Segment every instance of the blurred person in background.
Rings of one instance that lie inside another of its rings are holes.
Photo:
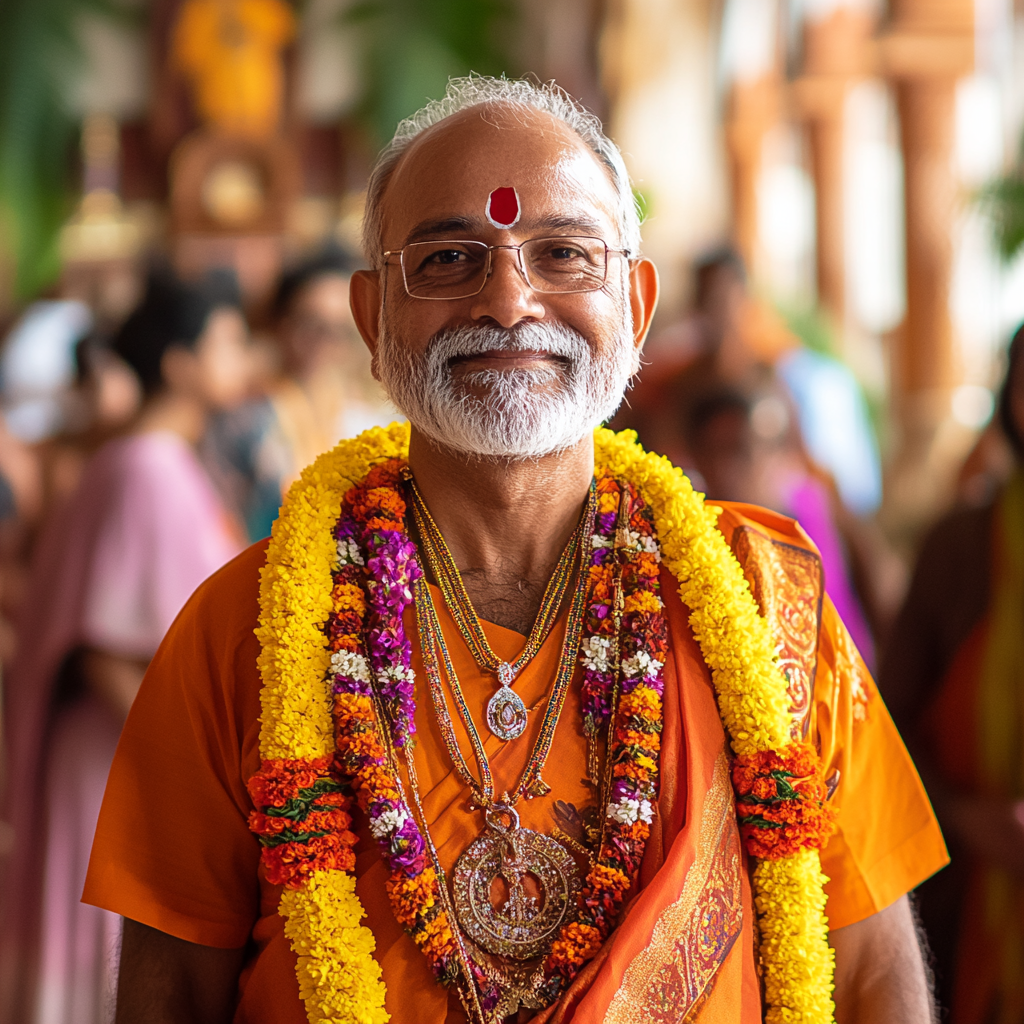
[[[38,541],[19,627],[19,649],[8,678],[6,693],[9,765],[4,817],[14,828],[14,844],[0,890],[0,1020],[45,1024],[99,1024],[109,1019],[113,989],[109,968],[119,929],[118,917],[79,903],[97,814],[118,736],[145,669],[168,627],[195,587],[241,549],[240,530],[234,528],[195,452],[211,414],[238,403],[247,392],[249,367],[248,331],[237,307],[237,291],[222,279],[191,287],[169,277],[153,277],[141,306],[130,316],[115,339],[114,352],[137,373],[146,399],[128,434],[106,442],[84,469],[77,490],[51,514]]]
[[[41,441],[36,448],[41,462],[44,508],[50,508],[59,504],[76,490],[83,469],[91,456],[116,433],[124,428],[138,413],[143,397],[137,374],[112,350],[109,340],[96,333],[92,333],[77,344],[74,355],[75,378],[64,400],[65,413],[63,429],[54,436]]]
[[[273,302],[274,332],[280,356],[280,373],[263,396],[215,419],[204,450],[223,489],[238,507],[251,541],[268,536],[285,492],[303,468],[342,439],[374,425],[385,425],[394,417],[385,410],[370,372],[369,358],[356,333],[349,308],[349,279],[358,262],[333,244],[284,274]]]
[[[689,313],[654,336],[644,354],[644,368],[630,399],[628,412],[619,416],[622,423],[638,430],[642,443],[657,451],[680,444],[679,423],[689,420],[695,405],[725,385],[744,388],[770,374],[771,366],[781,352],[800,345],[799,341],[785,326],[775,312],[749,295],[746,273],[741,257],[730,245],[712,251],[694,265],[693,306]],[[681,419],[666,419],[661,413],[670,405]]]
[[[789,393],[809,456],[832,476],[845,506],[861,518],[877,511],[881,498],[881,465],[864,395],[853,373],[840,360],[808,348],[769,305],[751,293],[742,257],[729,245],[710,252],[694,268],[694,307],[690,314],[657,335],[648,351],[653,389],[662,395],[669,386],[673,402],[685,404],[684,419],[694,404],[723,383],[744,387],[775,374]],[[648,423],[648,430],[657,430],[657,423]]]
[[[0,415],[0,794],[4,791],[7,774],[7,763],[3,703],[4,673],[16,650],[16,637],[13,621],[24,587],[25,577],[23,554],[30,526],[37,520],[40,511],[42,490],[39,463],[34,451],[11,433]],[[4,815],[0,812],[0,865],[9,854],[13,840],[13,830]]]
[[[90,334],[94,326],[94,315],[85,303],[75,299],[43,299],[30,304],[8,333],[0,350],[0,398],[7,427],[13,435],[28,444],[37,443],[55,435],[63,428],[66,416],[65,397],[75,378],[75,350],[79,342]]]
[[[708,394],[695,405],[684,428],[691,459],[687,470],[697,488],[705,491],[709,499],[760,505],[797,520],[816,545],[821,559],[826,589],[869,668],[873,668],[874,648],[871,631],[852,579],[850,558],[841,525],[848,516],[829,477],[819,471],[807,457],[787,394],[777,382],[750,396],[728,387]]]
[[[783,405],[792,428],[791,436],[802,453],[805,477],[828,492],[828,518],[840,533],[845,576],[855,588],[854,599],[876,642],[887,635],[906,588],[906,570],[872,519],[881,498],[881,466],[864,396],[852,372],[838,360],[806,347],[775,311],[751,293],[743,261],[732,246],[712,250],[694,266],[694,307],[686,317],[657,334],[646,354],[649,359],[629,400],[629,412],[620,413],[615,425],[637,428],[642,443],[666,454],[681,466],[694,467],[699,458],[688,438],[688,427],[698,409],[715,399],[724,389],[742,396],[751,408],[771,394]],[[822,516],[781,503],[781,507],[802,520],[825,522]],[[874,662],[867,636],[856,635],[869,664]]]
[[[948,841],[952,864],[919,890],[920,911],[935,954],[940,997],[951,1010],[950,1024],[1020,1024],[1024,1019],[1024,457],[1024,327],[1013,338],[999,405],[999,422],[1017,461],[1010,479],[986,502],[956,508],[935,526],[922,546],[909,592],[881,664],[880,687],[914,755]]]

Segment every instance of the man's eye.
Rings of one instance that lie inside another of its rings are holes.
[[[456,249],[446,249],[437,251],[430,256],[426,262],[435,264],[448,265],[466,261],[468,257],[465,251]]]
[[[550,250],[548,255],[555,260],[570,260],[583,258],[585,254],[580,249],[562,246]]]

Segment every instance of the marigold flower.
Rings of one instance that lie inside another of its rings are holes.
[[[352,610],[361,615],[365,612],[366,606],[365,597],[362,587],[350,582],[337,582],[332,590],[332,599],[336,611]]]
[[[659,597],[649,590],[638,590],[628,595],[624,602],[624,610],[625,614],[644,613],[656,613],[660,611],[662,604]]]
[[[660,719],[662,707],[662,703],[660,695],[648,686],[640,685],[622,696],[619,705],[620,714],[624,716],[639,716],[653,720]]]
[[[836,812],[829,803],[820,760],[815,750],[805,743],[793,743],[777,751],[769,750],[734,758],[732,773],[742,837],[750,854],[761,859],[778,859],[808,848],[823,849],[834,828]]]
[[[297,759],[273,759],[263,761],[260,769],[248,782],[247,787],[255,807],[281,807],[299,795],[299,790],[311,788],[320,778],[329,777],[332,759],[328,757],[313,760]]]
[[[384,884],[397,920],[406,928],[410,927],[437,902],[437,879],[433,867],[428,867],[418,876],[391,875]]]

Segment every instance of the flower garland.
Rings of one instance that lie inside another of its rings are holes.
[[[804,744],[791,743],[788,686],[775,660],[774,645],[769,626],[761,616],[738,563],[718,529],[716,508],[706,505],[682,472],[665,458],[643,451],[630,430],[618,434],[599,429],[595,435],[598,456],[613,474],[631,481],[654,509],[655,528],[666,567],[679,583],[681,600],[690,610],[690,625],[712,677],[721,714],[739,767],[759,768],[759,754],[771,751],[792,769],[793,778],[803,775],[800,765],[814,765],[809,776],[820,780],[823,772],[817,754]],[[835,957],[827,941],[824,883],[818,851],[825,846],[832,825],[828,814],[821,814],[814,827],[805,829],[802,846],[791,854],[783,846],[769,859],[758,860],[753,875],[760,939],[759,953],[765,994],[767,1024],[826,1024],[833,1020],[832,983]]]
[[[437,876],[429,861],[426,840],[402,796],[400,782],[394,775],[375,707],[371,679],[381,687],[380,703],[388,714],[390,739],[397,748],[407,746],[415,731],[415,706],[410,644],[401,617],[412,600],[412,585],[421,575],[415,548],[404,531],[405,503],[398,492],[400,462],[391,460],[370,470],[364,481],[346,493],[335,532],[338,558],[332,593],[335,605],[326,625],[332,659],[328,673],[334,694],[335,734],[338,766],[350,782],[390,871],[386,889],[396,918],[422,950],[437,980],[446,986],[455,982],[459,972],[455,938],[441,901]]]
[[[651,512],[633,487],[600,470],[597,474],[598,505],[588,579],[588,622],[579,657],[583,665],[582,708],[585,733],[592,742],[614,715],[614,727],[609,738],[610,789],[599,850],[580,893],[577,918],[563,927],[544,965],[549,981],[544,994],[552,1003],[588,961],[597,954],[616,922],[621,907],[642,859],[654,812],[662,720],[663,669],[668,650],[668,630],[659,593],[659,554]],[[615,537],[620,505],[624,505],[625,525],[621,551]],[[615,606],[618,599],[615,575],[618,567],[621,581],[621,623]],[[621,671],[621,695],[615,694],[615,683]]]
[[[274,857],[292,866],[279,875],[285,888],[279,908],[298,958],[299,986],[310,1021],[377,1024],[386,1020],[383,983],[348,866],[352,843],[341,782],[354,768],[357,799],[387,793],[379,808],[365,807],[378,820],[381,839],[397,846],[389,866],[415,860],[416,837],[401,815],[413,819],[382,775],[380,723],[354,656],[365,658],[348,631],[360,616],[403,668],[405,635],[388,631],[387,622],[413,570],[392,535],[399,511],[368,492],[351,529],[336,519],[344,497],[378,465],[407,453],[408,426],[371,430],[319,458],[292,489],[274,531],[262,584],[260,625],[262,689],[261,770],[249,784],[257,807],[252,822],[264,845],[265,871]],[[831,827],[820,789],[821,766],[813,749],[790,742],[787,687],[774,659],[773,641],[737,563],[716,526],[717,510],[705,506],[681,472],[661,457],[642,452],[633,435],[596,431],[597,463],[649,507],[666,566],[678,580],[694,634],[712,674],[722,716],[736,756],[734,775],[748,848],[756,836],[764,853],[753,873],[768,1021],[831,1022],[832,955],[828,942],[819,854]],[[624,657],[622,695],[614,711],[597,659],[585,693],[585,710],[595,728],[615,714],[612,744],[626,744],[659,716],[660,694],[644,664],[628,677],[630,656]],[[591,902],[552,948],[552,978],[566,982],[594,951],[595,931],[614,921],[621,878],[596,871],[588,875],[584,898]],[[389,888],[392,904],[445,974],[450,927],[432,895],[426,867],[415,882]],[[376,565],[375,579],[388,570],[392,583],[368,592],[365,608],[351,590],[334,591],[334,575],[358,566],[357,526]],[[638,839],[643,829],[644,780],[625,774],[617,776],[614,804]],[[413,732],[407,711],[408,679],[397,671],[391,680],[393,741],[400,746]],[[336,764],[332,712],[339,704],[353,742]],[[609,616],[607,599],[595,588],[593,619]],[[638,605],[632,612],[640,625],[653,610]],[[784,840],[770,845],[764,837],[776,831]],[[654,744],[658,734],[650,730],[642,742]],[[811,813],[797,813],[797,803],[808,803]],[[337,600],[338,616],[324,632]]]
[[[391,873],[386,885],[395,916],[421,948],[439,982],[448,986],[459,980],[457,947],[420,828],[401,797],[401,785],[392,773],[374,714],[370,679],[384,681],[381,703],[387,710],[392,740],[400,748],[415,731],[410,648],[401,617],[412,600],[411,586],[421,575],[414,546],[404,531],[405,504],[399,485],[402,464],[393,460],[371,469],[365,481],[346,493],[335,532],[338,554],[332,597],[334,607],[325,627],[333,655],[328,673],[334,694],[338,767],[351,783]],[[588,639],[580,647],[592,698],[600,685],[609,691],[599,703],[611,709],[614,674],[608,662],[609,650],[617,640],[616,618],[612,610],[614,561],[622,559],[623,690],[612,747],[614,778],[606,811],[605,838],[579,899],[579,919],[564,929],[546,965],[548,1001],[553,1002],[564,984],[594,955],[610,932],[642,856],[653,815],[661,717],[662,671],[669,643],[659,594],[658,556],[651,514],[632,488],[625,495],[626,529],[620,551],[614,534],[622,495],[619,483],[602,476],[598,481],[599,509],[586,585],[589,608]],[[501,996],[496,984],[470,962],[483,1010],[493,1009]]]

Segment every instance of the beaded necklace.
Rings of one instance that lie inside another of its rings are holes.
[[[516,739],[526,730],[527,710],[522,700],[511,688],[517,676],[542,647],[557,620],[567,592],[575,574],[578,554],[587,522],[593,518],[594,490],[591,486],[587,507],[558,561],[546,587],[538,614],[522,651],[514,661],[507,662],[497,656],[489,643],[446,541],[431,514],[410,473],[407,477],[412,497],[413,515],[429,566],[460,634],[479,666],[496,673],[500,686],[488,703],[486,714],[488,726],[493,734],[505,741]]]
[[[429,587],[421,577],[415,584],[414,591],[424,664],[429,690],[444,743],[458,775],[473,790],[477,805],[484,808],[491,807],[494,795],[493,781],[486,752],[468,707],[440,626]],[[546,794],[550,789],[541,774],[551,748],[556,727],[565,703],[574,670],[581,637],[586,607],[586,589],[578,585],[574,591],[558,668],[540,731],[531,756],[516,788],[503,801],[504,806],[511,807],[525,794],[532,797]],[[475,779],[457,743],[444,694],[437,655],[439,651],[458,715],[469,736],[480,777]],[[583,552],[587,549],[592,531],[596,504],[592,487],[583,519],[583,543],[574,544],[574,553],[582,574]],[[576,566],[571,566],[570,580],[576,575]]]

